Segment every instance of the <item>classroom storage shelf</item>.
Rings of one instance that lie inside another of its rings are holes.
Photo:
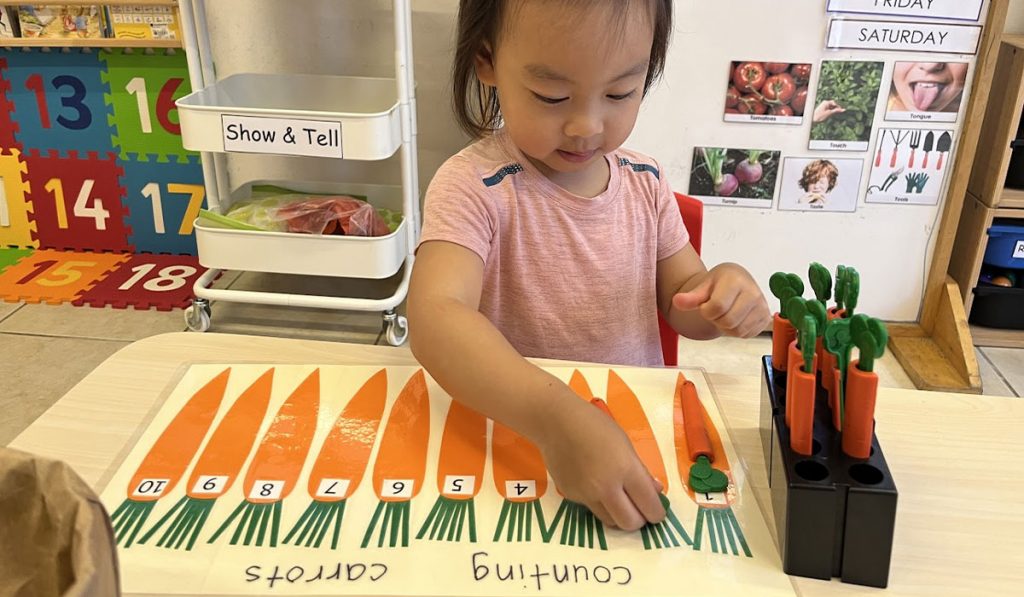
[[[0,38],[0,47],[13,48],[17,47],[68,48],[183,48],[182,39],[133,39],[111,38],[17,38]],[[15,6],[25,4],[41,5],[94,6],[177,6],[178,0],[108,0],[99,2],[91,0],[64,0],[59,2],[24,2],[0,1],[0,6]]]
[[[223,152],[224,146],[221,123],[224,115],[288,119],[306,119],[341,123],[344,159],[377,160],[389,157],[401,146],[401,126],[396,79],[390,78],[353,77],[291,74],[268,74],[244,73],[230,76],[178,100],[184,147],[196,151]]]

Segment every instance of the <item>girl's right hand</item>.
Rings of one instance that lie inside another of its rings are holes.
[[[544,440],[538,442],[549,470],[558,488],[567,499],[582,504],[592,511],[604,524],[634,532],[649,522],[660,523],[666,514],[659,497],[660,492],[664,490],[645,468],[622,429],[602,410],[577,398],[568,398],[549,423],[553,424]]]

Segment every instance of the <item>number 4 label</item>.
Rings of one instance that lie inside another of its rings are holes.
[[[347,494],[348,489],[350,482],[348,479],[328,479],[326,478],[321,480],[320,484],[316,492],[315,498],[344,498]]]
[[[536,485],[536,481],[532,480],[516,480],[514,481],[506,481],[506,497],[511,498],[533,499],[537,497]]]
[[[168,486],[169,479],[142,479],[138,485],[134,489],[132,493],[133,497],[160,497]]]
[[[382,498],[412,498],[414,481],[410,479],[384,479],[380,493]]]
[[[249,499],[258,501],[279,500],[281,497],[285,483],[283,480],[257,480],[250,492]]]

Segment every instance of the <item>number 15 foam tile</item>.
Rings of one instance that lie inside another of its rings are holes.
[[[155,308],[160,311],[166,311],[187,306],[192,301],[194,281],[207,270],[200,266],[197,259],[193,256],[136,254],[75,300],[74,304],[80,306],[87,304],[94,307],[110,306],[121,309],[132,306],[138,309]]]
[[[115,154],[109,152],[104,160],[92,151],[83,158],[73,151],[64,158],[54,150],[45,155],[32,151],[25,159],[28,164],[26,179],[29,184],[29,198],[32,203],[40,248],[124,252],[131,252],[132,248],[127,239],[129,232],[124,223],[126,211],[121,200],[125,192],[119,182],[124,170],[118,165]]]
[[[19,302],[59,304],[73,300],[104,278],[120,264],[128,259],[130,255],[101,253],[67,252],[51,250],[38,250],[5,269],[0,277],[0,299],[10,302]]]

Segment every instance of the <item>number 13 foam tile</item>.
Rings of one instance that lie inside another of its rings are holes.
[[[91,151],[84,160],[75,152],[70,152],[66,158],[54,151],[44,156],[33,151],[26,158],[28,166],[29,197],[32,203],[40,248],[124,252],[131,252],[132,248],[127,239],[129,232],[123,223],[126,212],[122,202],[123,191],[119,179],[124,170],[118,165],[115,154],[109,152],[104,160]]]
[[[182,254],[195,255],[197,251],[193,227],[193,223],[205,201],[205,190],[201,166],[197,163],[167,163],[122,161],[125,173],[121,180],[126,194],[123,202],[128,212],[124,225],[131,231],[127,240],[139,252]]]
[[[28,186],[24,178],[27,172],[27,166],[17,149],[11,149],[9,154],[0,154],[0,214],[0,247],[37,247],[36,233],[37,227],[30,217],[33,208],[28,196]]]
[[[0,299],[10,302],[24,301],[31,303],[45,302],[51,304],[58,304],[73,300],[105,277],[120,264],[128,259],[129,255],[100,253],[68,252],[49,250],[38,250],[6,269],[0,277]]]
[[[193,256],[137,254],[132,256],[117,269],[75,300],[74,304],[79,306],[87,304],[96,307],[111,306],[115,308],[125,308],[130,305],[138,309],[155,308],[162,311],[185,307],[191,302],[193,295],[193,282],[206,271]]]
[[[113,150],[107,107],[103,99],[107,89],[101,78],[102,66],[95,52],[43,52],[35,50],[7,54],[8,66],[5,77],[10,83],[7,99],[13,104],[13,119],[17,126],[16,140],[26,152],[33,149],[43,152],[50,150],[89,152],[107,152]]]

